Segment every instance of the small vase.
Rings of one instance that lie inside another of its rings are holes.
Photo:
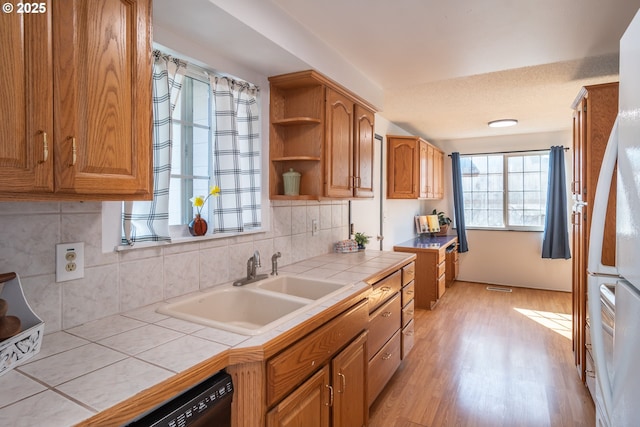
[[[189,231],[191,235],[196,236],[201,236],[206,234],[208,228],[206,220],[202,218],[200,214],[196,214],[195,218],[188,224]]]

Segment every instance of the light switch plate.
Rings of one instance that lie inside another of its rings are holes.
[[[84,276],[84,242],[80,242],[76,243],[64,243],[56,245],[56,282],[60,282],[83,278]]]

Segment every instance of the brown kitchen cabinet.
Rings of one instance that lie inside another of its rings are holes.
[[[453,245],[457,245],[457,237],[451,235],[430,237],[425,235],[417,237],[413,239],[394,246],[394,251],[401,252],[416,253],[415,282],[415,307],[425,309],[434,309],[439,301],[446,291],[447,248]]]
[[[575,361],[580,378],[588,385],[594,385],[592,374],[587,372],[590,363],[587,345],[587,267],[589,236],[596,186],[605,149],[618,112],[618,82],[583,87],[573,103],[573,157],[572,161],[573,179],[571,188],[574,205],[572,213],[572,269],[573,325],[572,330]],[[615,266],[616,177],[614,173],[607,209],[607,227],[604,232],[603,248],[601,258],[603,265]],[[595,391],[589,387],[593,397]]]
[[[316,71],[310,70],[270,77],[270,199],[291,199],[318,200],[322,198],[346,198],[373,197],[373,152],[375,108],[362,99]],[[300,195],[284,195],[283,173],[291,169],[300,173]]]
[[[403,361],[413,347],[415,342],[414,334],[415,330],[414,323],[414,312],[415,304],[414,300],[415,290],[415,261],[402,268],[402,285],[401,296],[402,314],[401,349],[401,358]]]
[[[445,263],[446,261],[445,275],[445,279],[446,287],[450,287],[457,278],[459,270],[458,255],[457,244],[453,244],[446,248]]]
[[[368,418],[368,410],[365,391],[367,362],[366,357],[366,349],[367,333],[364,332],[346,348],[333,358],[330,364],[325,365],[309,379],[291,393],[267,414],[267,427],[310,426],[326,427],[335,426],[365,426]]]
[[[86,2],[69,0],[61,2],[45,1],[46,14],[3,14],[0,18],[0,38],[4,51],[0,68],[4,76],[0,88],[3,98],[1,109],[3,120],[0,124],[0,200],[38,199],[47,200],[121,200],[150,199],[152,194],[151,23],[151,0]]]
[[[421,138],[413,136],[407,136],[387,135],[388,152],[387,173],[387,198],[394,199],[442,199],[444,195],[443,185],[444,153],[436,147]]]

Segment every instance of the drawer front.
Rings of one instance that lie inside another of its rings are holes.
[[[266,367],[267,373],[267,405],[271,406],[297,386],[306,378],[328,361],[335,353],[365,329],[369,318],[366,300],[358,304],[308,335],[301,339],[279,354],[267,361]]]
[[[402,268],[402,285],[404,286],[414,280],[415,276],[415,262],[412,262],[406,266]]]
[[[586,351],[586,364],[585,368],[586,372],[585,372],[587,388],[588,388],[591,394],[593,400],[595,400],[596,393],[595,374],[595,367],[593,359],[590,351]]]
[[[415,328],[415,320],[411,320],[402,330],[401,334],[401,358],[404,359],[414,346],[415,340],[414,336]]]
[[[438,265],[446,260],[446,248],[442,247],[438,252]]]
[[[400,331],[398,331],[388,343],[369,361],[368,378],[368,391],[369,407],[371,405],[400,365],[401,360],[400,355]]]
[[[402,288],[401,297],[402,295],[402,305],[403,307],[407,305],[408,303],[414,299],[415,291],[415,282],[410,282],[409,284]]]
[[[438,279],[437,284],[438,293],[437,298],[439,299],[442,297],[446,290],[446,280],[445,275],[441,275]]]
[[[385,278],[373,285],[371,293],[369,297],[369,312],[371,313],[381,306],[385,301],[398,292],[401,288],[401,270],[398,271]]]
[[[440,262],[442,263],[438,264],[437,273],[437,277],[439,277],[445,274],[446,268],[446,262]]]
[[[414,316],[414,301],[412,300],[403,308],[402,309],[402,327],[406,326],[413,318]]]
[[[369,330],[368,353],[368,360],[383,347],[382,346],[401,328],[401,312],[400,295],[396,294],[394,297],[373,313],[369,318]]]

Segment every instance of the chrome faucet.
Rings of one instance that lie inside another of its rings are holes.
[[[257,250],[256,250],[251,258],[248,259],[247,264],[247,279],[255,279],[256,275],[256,271],[257,267],[261,267],[261,263],[259,251]]]
[[[271,275],[278,275],[278,268],[277,259],[281,257],[281,253],[278,251],[272,255],[271,262],[272,260],[272,268]]]
[[[258,250],[256,250],[253,255],[247,261],[247,278],[237,280],[233,282],[233,286],[241,286],[267,278],[269,276],[266,274],[257,274],[257,268],[261,267],[260,254]]]

